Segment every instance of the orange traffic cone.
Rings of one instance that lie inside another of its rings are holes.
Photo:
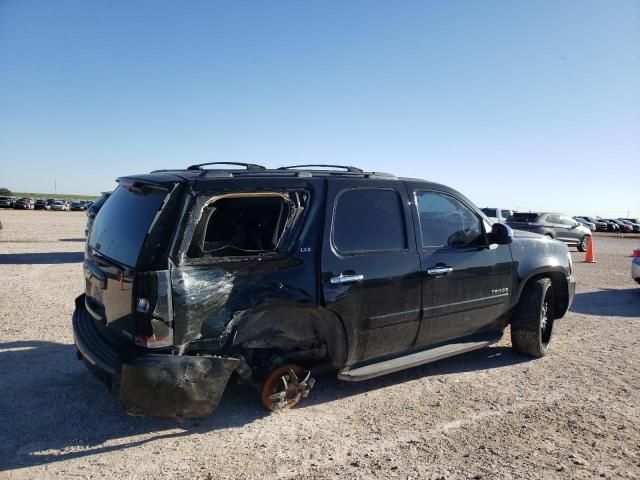
[[[585,256],[584,263],[596,263],[595,257],[595,253],[593,243],[593,237],[592,235],[589,239],[586,254]]]

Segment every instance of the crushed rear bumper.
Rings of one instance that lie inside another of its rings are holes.
[[[72,319],[74,340],[79,358],[83,360],[91,372],[104,383],[129,414],[134,415],[154,416],[185,419],[206,417],[216,408],[230,376],[240,363],[239,359],[210,356],[177,356],[166,354],[142,353],[134,348],[117,348],[102,335],[94,320],[87,312],[84,304],[85,296],[81,295],[76,300],[76,306]]]

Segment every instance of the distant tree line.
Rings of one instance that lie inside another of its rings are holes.
[[[2,187],[0,187],[0,195],[12,195],[12,193],[9,189]]]

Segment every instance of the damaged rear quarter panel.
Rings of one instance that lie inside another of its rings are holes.
[[[322,214],[322,201],[311,202],[307,207],[297,237],[292,239],[289,249],[281,255],[229,260],[220,259],[191,262],[184,255],[188,248],[203,205],[209,195],[200,195],[190,215],[176,258],[181,265],[172,269],[171,276],[175,325],[175,345],[185,350],[189,344],[196,350],[211,352],[225,351],[238,345],[248,348],[266,348],[287,349],[312,345],[320,341],[326,341],[331,359],[339,365],[344,357],[346,344],[342,323],[337,317],[319,306],[316,279],[316,254],[322,231],[317,228],[322,223],[312,218]],[[310,195],[317,198],[319,192],[315,191]]]
[[[289,259],[279,260],[242,262],[229,262],[223,265],[216,265],[175,268],[172,273],[172,284],[174,305],[176,345],[181,345],[200,338],[216,343],[221,347],[227,342],[228,335],[237,327],[245,324],[250,317],[260,317],[263,322],[271,318],[273,309],[302,308],[316,308],[315,291],[303,288],[305,269],[304,264]]]

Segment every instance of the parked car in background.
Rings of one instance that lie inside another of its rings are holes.
[[[573,218],[577,219],[581,219],[588,222],[593,223],[596,227],[596,231],[600,232],[604,232],[608,231],[608,228],[607,223],[593,217],[585,216],[578,216]]]
[[[34,210],[49,210],[51,207],[48,205],[46,200],[42,199],[39,199],[35,201],[34,206]]]
[[[72,211],[84,211],[85,209],[84,205],[79,201],[74,201],[70,203],[69,209]]]
[[[52,205],[51,209],[54,211],[68,211],[69,209],[69,205],[66,201],[62,200],[56,200]]]
[[[14,209],[33,209],[35,201],[34,199],[25,197],[17,200],[15,202],[13,206]]]
[[[529,231],[550,237],[564,242],[577,247],[579,251],[586,251],[588,245],[591,240],[591,230],[570,217],[562,214],[545,212],[537,213],[529,212],[531,213],[516,213],[507,220],[507,224],[515,229]]]
[[[616,220],[632,227],[634,233],[640,233],[640,224],[629,220],[617,218]]]
[[[507,218],[513,215],[513,211],[509,209],[497,208],[487,207],[485,208],[481,208],[481,210],[490,220],[494,222],[505,223]]]
[[[621,233],[631,233],[633,232],[633,228],[632,226],[615,219],[605,219],[608,221],[618,226],[618,231]]]
[[[619,232],[620,230],[620,226],[615,223],[609,220],[598,217],[598,220],[605,223],[607,226],[607,231],[610,232]]]
[[[88,206],[87,211],[87,221],[85,227],[85,236],[89,236],[88,235],[91,229],[96,216],[104,204],[110,196],[112,192],[102,192],[101,197],[94,201]]]
[[[0,207],[3,208],[13,208],[14,204],[17,199],[15,196],[0,196]]]
[[[592,231],[596,231],[596,224],[588,221],[579,217],[573,217],[574,221],[575,220],[582,225],[588,228]]]

